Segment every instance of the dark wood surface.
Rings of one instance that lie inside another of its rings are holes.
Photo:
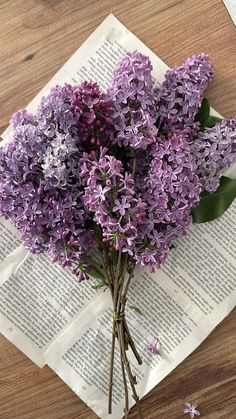
[[[92,1],[88,0],[0,0],[0,28],[1,34],[0,57],[0,78],[1,82],[0,97],[0,125],[1,133],[7,126],[11,114],[26,105],[111,11],[119,19],[170,66],[180,63],[189,55],[194,53],[207,52],[212,56],[216,71],[216,77],[208,93],[212,106],[227,117],[236,113],[236,31],[221,0],[144,0],[111,1],[107,0]],[[147,396],[141,402],[145,419],[174,419],[188,417],[183,414],[184,401],[198,402],[202,417],[209,419],[225,418],[230,419],[236,418],[236,311],[234,310],[215,330],[201,346]],[[94,419],[98,417],[47,367],[39,369],[1,335],[0,340],[0,419]],[[131,418],[137,418],[136,411],[132,409]]]

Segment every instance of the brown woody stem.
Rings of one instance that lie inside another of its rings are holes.
[[[115,341],[116,337],[115,334],[116,324],[114,319],[113,318],[113,323],[112,338],[111,357],[110,365],[109,384],[108,404],[108,413],[111,414],[112,412],[112,398],[113,380],[114,361],[115,347]]]
[[[116,269],[111,268],[111,264],[105,268],[110,277],[108,282],[113,302],[113,322],[112,331],[111,352],[109,378],[108,409],[108,413],[112,414],[112,401],[113,379],[114,363],[116,343],[116,338],[118,342],[120,354],[121,369],[123,381],[125,397],[125,405],[124,409],[125,419],[128,419],[129,415],[129,398],[127,380],[129,380],[132,391],[132,396],[136,403],[138,410],[140,419],[143,419],[143,416],[138,395],[135,387],[136,383],[136,379],[131,370],[126,351],[130,347],[139,364],[143,363],[138,353],[131,335],[129,329],[125,316],[125,309],[127,297],[127,294],[131,280],[133,276],[133,265],[129,263],[127,256],[123,257],[122,253],[119,251]],[[125,276],[128,267],[129,271],[129,275],[127,280],[125,280]],[[108,255],[106,252],[106,262],[108,262]]]
[[[137,350],[134,342],[130,333],[126,319],[124,317],[124,324],[125,332],[127,336],[129,344],[137,361],[139,365],[142,365],[142,360]]]

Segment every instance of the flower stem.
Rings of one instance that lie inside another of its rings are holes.
[[[127,334],[129,344],[137,361],[139,365],[142,365],[142,360],[137,350],[134,342],[130,333],[126,319],[124,317],[124,325],[126,336]]]
[[[114,362],[115,346],[115,342],[116,338],[115,334],[116,324],[114,318],[113,320],[112,338],[111,357],[110,365],[109,384],[108,405],[108,413],[111,414],[112,412],[112,398],[113,380]]]
[[[127,380],[129,380],[131,386],[133,399],[135,400],[139,413],[139,418],[143,419],[143,416],[138,395],[135,388],[136,382],[136,378],[132,373],[126,352],[130,346],[139,364],[143,364],[130,333],[127,322],[125,318],[125,309],[128,290],[133,276],[134,266],[132,261],[128,261],[127,255],[123,257],[122,251],[119,251],[116,269],[111,268],[111,264],[109,260],[108,251],[106,255],[106,271],[110,275],[110,280],[111,284],[110,289],[113,302],[113,322],[112,331],[111,352],[109,378],[108,407],[108,413],[112,414],[112,396],[113,384],[114,362],[115,355],[116,339],[118,340],[118,344],[120,351],[120,359],[122,376],[125,396],[125,405],[124,409],[125,419],[128,419],[129,415],[129,397]],[[125,277],[127,270],[129,274],[126,280]]]
[[[136,379],[133,375],[130,366],[126,353],[125,342],[124,335],[125,337],[124,328],[124,324],[123,319],[119,325],[120,329],[120,335],[122,351],[123,358],[122,356],[122,361],[126,370],[130,383],[132,390],[132,396],[134,399],[136,403],[139,413],[139,415],[140,419],[143,419],[143,416],[140,404],[139,398],[136,391],[135,387],[136,383]]]
[[[118,254],[118,258],[116,270],[115,275],[115,281],[116,283],[119,277],[120,269],[121,260],[122,256],[121,249]]]
[[[123,359],[123,350],[121,342],[122,342],[121,333],[119,326],[118,325],[117,331],[118,329],[118,337],[120,349],[120,354],[121,366],[123,382],[124,386],[125,396],[125,406],[124,411],[125,415],[125,419],[128,419],[129,407],[128,389],[126,375],[125,373],[125,369]]]
[[[132,395],[136,403],[139,413],[139,415],[140,419],[143,419],[143,416],[140,404],[139,398],[137,394],[135,386],[136,384],[136,379],[133,375],[130,366],[127,356],[126,352],[125,341],[125,334],[128,329],[128,333],[129,331],[128,326],[126,321],[127,330],[125,328],[125,318],[122,318],[120,323],[121,333],[121,342],[123,351],[124,363],[125,368],[129,379],[132,390]],[[121,299],[121,310],[124,311],[125,309],[127,294],[132,277],[133,277],[134,267],[133,267],[130,273],[127,281],[125,287],[122,298]],[[142,362],[136,350],[135,345],[134,347],[140,361]],[[128,341],[130,345],[130,339],[131,337],[129,332],[129,337]]]

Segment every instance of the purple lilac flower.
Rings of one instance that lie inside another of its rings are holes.
[[[201,191],[201,185],[198,177],[195,173],[197,167],[189,144],[185,139],[178,135],[174,135],[170,138],[165,140],[161,139],[151,148],[150,154],[152,157],[147,175],[143,180],[143,182],[139,181],[140,193],[147,205],[145,221],[139,228],[137,239],[137,244],[135,258],[141,265],[148,265],[153,270],[161,265],[165,259],[170,245],[172,241],[186,234],[186,229],[191,222],[190,212],[193,207],[197,205]]]
[[[144,183],[146,191],[145,197],[150,209],[158,220],[162,223],[174,223],[183,218],[189,214],[189,208],[195,206],[198,202],[201,189],[198,177],[195,173],[197,167],[191,152],[191,148],[185,139],[178,135],[174,135],[169,139],[161,140],[153,147],[151,152],[152,156],[152,162],[151,162],[148,175]]]
[[[190,403],[185,403],[184,413],[188,413],[190,414],[190,418],[193,419],[194,419],[195,414],[196,416],[200,416],[200,412],[197,409],[198,405],[195,403],[191,405]]]
[[[72,266],[79,261],[87,250],[92,245],[93,237],[93,232],[86,225],[90,218],[88,213],[85,209],[81,197],[81,191],[75,188],[71,191],[53,188],[42,176],[42,168],[39,163],[37,154],[34,149],[34,142],[30,140],[25,149],[23,143],[13,142],[0,149],[0,213],[11,220],[16,227],[21,231],[22,239],[25,246],[33,253],[48,252],[54,260],[58,260],[63,266]]]
[[[70,103],[77,88],[67,85],[54,87],[48,96],[43,98],[36,114],[32,115],[25,111],[18,112],[13,118],[12,123],[14,131],[14,141],[0,149],[0,213],[11,220],[22,233],[22,240],[25,246],[34,253],[47,252],[63,266],[72,266],[82,278],[83,276],[79,268],[84,266],[84,257],[93,244],[94,232],[90,226],[92,218],[83,203],[83,188],[80,181],[79,171],[80,157],[84,149],[84,140],[81,136],[79,125],[79,118]],[[86,142],[89,148],[92,143]]]
[[[44,175],[53,186],[65,187],[73,183],[79,169],[80,164],[80,160],[83,150],[95,148],[103,142],[107,142],[112,135],[111,120],[112,104],[105,94],[100,92],[98,84],[91,82],[83,82],[81,85],[73,86],[67,84],[63,86],[57,86],[51,90],[51,94],[41,100],[37,115],[40,127],[46,136],[51,140],[46,151],[43,165]]]
[[[198,134],[198,138],[191,142],[192,153],[196,160],[197,168],[196,172],[200,178],[201,183],[204,189],[209,192],[215,192],[219,186],[220,178],[222,173],[222,169],[232,164],[236,158],[236,117],[231,119],[225,120],[217,124],[212,128],[208,128]]]
[[[35,118],[37,119],[37,123],[41,128],[47,138],[50,140],[50,138],[54,138],[58,132],[65,134],[78,135],[78,115],[72,111],[70,102],[72,101],[74,96],[75,86],[71,86],[70,84],[65,84],[61,86],[58,85],[52,88],[49,94],[41,99]]]
[[[34,115],[30,113],[25,109],[19,111],[14,114],[13,115],[11,119],[11,124],[13,129],[18,128],[19,130],[19,126],[33,125],[37,126],[37,120]]]
[[[137,234],[138,225],[143,222],[145,215],[145,211],[146,205],[140,197],[135,197],[134,185],[134,181],[131,174],[125,173],[121,162],[114,157],[107,155],[107,149],[101,149],[100,155],[98,159],[94,162],[94,155],[85,154],[83,159],[84,165],[82,166],[81,177],[85,185],[84,202],[88,210],[94,212],[94,219],[101,227],[104,240],[109,242],[117,250],[128,251],[132,256]]]
[[[84,141],[88,141],[92,144],[101,145],[107,145],[108,141],[113,134],[112,120],[111,116],[114,111],[113,103],[108,97],[108,96],[101,92],[97,83],[85,81],[75,88],[73,97],[70,104],[74,113],[78,116],[79,119],[78,124],[80,137]]]
[[[75,270],[79,280],[85,278],[86,274],[92,267],[89,256],[95,241],[94,223],[100,226],[103,239],[107,244],[132,256],[136,263],[149,267],[152,272],[165,261],[169,248],[174,240],[184,235],[191,221],[190,211],[198,203],[200,194],[203,189],[213,192],[218,187],[222,169],[232,163],[236,155],[236,118],[226,120],[212,128],[201,132],[194,120],[205,90],[213,75],[212,67],[205,55],[193,56],[181,66],[168,71],[161,89],[156,87],[151,76],[152,67],[148,57],[135,51],[127,54],[119,64],[114,74],[112,83],[107,93],[102,93],[96,83],[85,82],[77,86],[66,85],[54,87],[48,96],[43,97],[34,116],[23,109],[11,118],[14,132],[13,142],[0,149],[0,213],[11,220],[21,232],[24,244],[31,251],[37,253],[46,251],[63,266],[70,266]]]
[[[81,156],[81,153],[78,146],[79,142],[78,137],[73,136],[69,133],[65,134],[56,132],[46,150],[42,166],[45,178],[50,182],[52,186],[63,187],[69,186],[72,180],[73,182],[73,177],[76,171],[78,171],[79,165],[79,160]]]
[[[162,129],[171,130],[173,133],[176,129],[181,130],[186,127],[192,127],[196,130],[196,126],[194,123],[194,119],[203,98],[203,94],[213,77],[213,68],[209,61],[208,55],[203,54],[199,55],[194,55],[190,58],[187,59],[185,63],[177,67],[177,66],[166,71],[165,80],[159,91],[157,103],[157,111],[159,115],[159,125],[162,125]]]
[[[148,145],[154,143],[157,132],[155,124],[156,119],[155,110],[155,94],[154,83],[151,76],[152,66],[149,58],[135,50],[134,52],[128,52],[125,56],[119,63],[114,73],[111,86],[108,91],[108,95],[114,103],[113,121],[116,132],[114,142],[121,146],[129,146],[135,149],[146,149]]]
[[[154,343],[149,343],[149,345],[147,347],[147,351],[152,354],[155,355],[160,355],[160,351],[161,347],[160,343],[157,341]]]

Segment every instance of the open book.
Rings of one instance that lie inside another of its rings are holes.
[[[113,410],[112,416],[107,414],[108,375],[111,332],[112,326],[112,307],[109,291],[95,291],[91,286],[91,280],[78,284],[70,272],[52,263],[46,254],[34,256],[28,253],[20,243],[19,234],[9,222],[0,219],[0,331],[33,361],[42,368],[46,363],[72,388],[74,392],[102,418],[112,418],[117,419],[123,415],[123,390],[118,354],[116,353],[114,379]],[[137,391],[141,398],[154,387],[195,349],[227,314],[232,310],[236,303],[236,227],[235,223],[236,211],[236,200],[219,220],[202,225],[192,226],[187,237],[180,239],[170,254],[163,268],[152,274],[138,267],[129,293],[133,295],[129,300],[131,305],[142,308],[142,315],[132,311],[128,304],[126,316],[129,322],[131,331],[143,360],[143,366],[137,365],[132,353],[128,353],[137,379]],[[153,77],[162,83],[167,66],[117,20],[114,16],[110,15],[75,53],[28,106],[29,111],[36,110],[40,97],[48,92],[51,86],[65,82],[77,83],[88,78],[97,81],[104,90],[111,79],[112,72],[119,58],[124,55],[125,51],[137,49],[150,57],[154,68]],[[161,343],[161,355],[155,356],[147,352],[147,345],[157,340]],[[3,135],[4,142],[11,141],[11,130],[9,127]],[[228,173],[236,175],[235,165]],[[131,405],[135,402],[130,400]]]

